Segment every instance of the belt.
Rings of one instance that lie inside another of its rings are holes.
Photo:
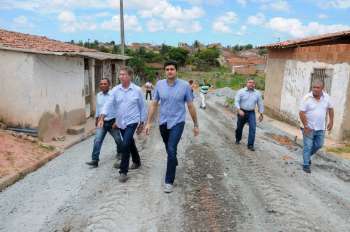
[[[115,118],[112,119],[103,121],[108,123],[112,122],[110,123],[114,122],[113,123],[115,122]]]
[[[249,110],[241,109],[242,111],[247,112],[255,112],[255,110]]]

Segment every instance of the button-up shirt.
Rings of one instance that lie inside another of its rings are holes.
[[[250,90],[246,87],[241,89],[237,92],[237,93],[235,97],[235,106],[238,110],[239,109],[250,111],[256,110],[255,109],[256,105],[258,105],[258,111],[263,114],[264,108],[263,102],[261,94],[258,90],[252,89],[254,90]]]
[[[100,115],[103,107],[110,96],[111,96],[110,91],[106,92],[108,93],[103,93],[102,91],[98,93],[96,97],[96,107],[95,118],[98,118]],[[111,109],[105,117],[104,120],[107,121],[113,119],[115,116],[115,110],[113,109]]]
[[[166,79],[157,82],[154,93],[154,101],[160,101],[160,125],[167,123],[167,129],[170,129],[177,124],[181,122],[185,122],[186,114],[185,103],[192,102],[193,98],[190,85],[185,80],[176,79],[173,85],[169,85]]]
[[[328,108],[329,109],[333,108],[333,105],[331,101],[330,96],[326,93],[324,91],[320,99],[318,100],[314,97],[312,92],[311,92],[306,95],[301,103],[300,107],[300,111],[305,112],[307,120],[308,126],[310,129],[317,130],[325,130],[326,126],[326,120]]]
[[[112,112],[113,114],[113,108],[115,108],[115,113],[116,123],[119,128],[124,129],[129,125],[134,123],[145,122],[147,115],[146,108],[144,100],[143,92],[142,92],[141,88],[132,83],[131,82],[128,88],[123,88],[121,84],[120,84],[112,89],[110,98],[107,101],[102,110],[102,115],[107,115]]]

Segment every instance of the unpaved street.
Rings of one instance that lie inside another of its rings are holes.
[[[90,169],[83,163],[90,159],[93,137],[69,149],[65,153],[37,171],[0,193],[0,231],[66,231],[214,231],[329,231],[346,232],[350,231],[350,185],[348,163],[340,164],[318,157],[313,160],[312,175],[307,175],[300,169],[301,149],[294,145],[280,145],[272,136],[282,133],[265,122],[258,124],[255,152],[248,151],[245,146],[246,133],[242,145],[234,145],[234,120],[230,113],[216,104],[216,96],[211,95],[207,110],[198,110],[201,133],[197,139],[192,136],[192,123],[189,118],[178,150],[179,164],[177,171],[175,190],[172,194],[165,194],[162,187],[166,161],[165,150],[157,127],[154,128],[150,137],[141,136],[137,139],[142,161],[142,169],[129,172],[130,180],[123,185],[117,181],[117,171],[113,167],[115,146],[109,135],[102,150],[100,166],[96,169]]]

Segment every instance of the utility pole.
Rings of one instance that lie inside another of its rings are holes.
[[[124,55],[125,55],[125,42],[124,27],[124,23],[123,6],[123,0],[120,0],[120,29],[121,41],[121,45],[120,50],[121,48],[121,54]]]

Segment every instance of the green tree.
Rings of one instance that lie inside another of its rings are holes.
[[[169,59],[177,61],[177,62],[179,65],[180,66],[184,66],[186,62],[188,55],[189,52],[186,50],[182,48],[178,48],[172,47],[174,48],[171,48],[168,54],[169,58]]]

